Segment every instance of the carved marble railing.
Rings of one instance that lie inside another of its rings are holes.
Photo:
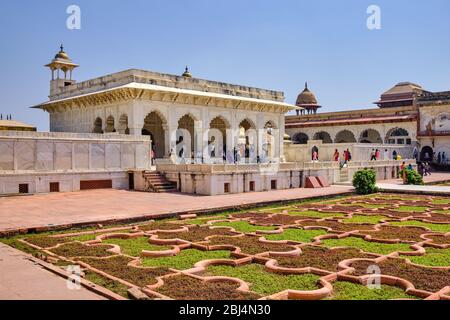
[[[51,139],[74,140],[87,140],[91,141],[95,140],[116,141],[127,141],[146,142],[150,143],[150,136],[142,136],[126,135],[114,133],[101,134],[89,133],[80,133],[58,132],[43,132],[21,131],[0,131],[0,138],[12,138],[35,139]]]
[[[278,171],[288,171],[321,170],[339,170],[341,165],[337,162],[292,162],[284,163],[262,164],[173,164],[168,161],[160,160],[157,163],[157,171],[168,173],[173,172],[196,173],[211,174],[218,173],[244,173]],[[348,166],[350,168],[363,168],[393,166],[400,166],[405,161],[406,165],[412,164],[415,165],[415,160],[405,160],[398,161],[390,160],[384,161],[360,161],[350,162]]]

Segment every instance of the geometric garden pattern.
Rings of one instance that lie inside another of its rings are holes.
[[[63,268],[69,265],[80,265],[86,279],[128,298],[136,297],[135,291],[150,299],[240,300],[275,299],[306,299],[310,300],[329,299],[405,299],[450,300],[450,198],[426,196],[391,194],[377,194],[369,196],[342,197],[328,201],[315,201],[200,217],[189,220],[170,219],[79,230],[14,236],[0,240]],[[133,296],[127,293],[132,287]]]

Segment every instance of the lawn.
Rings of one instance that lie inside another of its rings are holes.
[[[345,196],[324,200],[314,200],[211,214],[188,220],[164,219],[156,222],[146,221],[129,224],[114,224],[114,227],[124,227],[129,229],[111,232],[110,227],[90,227],[31,234],[18,234],[10,237],[0,238],[1,242],[40,258],[45,258],[51,252],[61,257],[46,260],[61,268],[82,261],[89,266],[84,271],[87,280],[128,298],[128,286],[118,282],[117,277],[139,287],[157,283],[158,277],[176,274],[172,270],[190,270],[198,262],[211,259],[234,260],[245,257],[245,265],[234,267],[226,263],[207,267],[206,271],[196,277],[185,274],[171,277],[157,291],[176,299],[255,299],[269,296],[288,289],[309,291],[318,289],[319,274],[296,274],[293,270],[283,274],[272,273],[263,266],[268,258],[276,260],[276,264],[289,270],[308,267],[332,273],[339,271],[339,262],[349,259],[357,259],[361,267],[355,267],[355,271],[364,273],[375,254],[386,255],[395,252],[412,252],[411,245],[420,241],[420,236],[428,231],[415,228],[404,232],[403,238],[412,243],[371,242],[352,235],[338,239],[334,238],[324,239],[320,245],[311,245],[312,240],[321,235],[338,234],[355,229],[362,234],[378,234],[381,239],[389,239],[396,235],[393,226],[425,227],[436,233],[432,243],[445,245],[448,241],[444,234],[450,231],[450,216],[446,206],[450,200],[431,196],[423,197],[383,194],[366,196]],[[387,264],[387,272],[403,277],[419,287],[436,292],[448,284],[448,272],[424,267],[450,267],[450,249],[438,249],[425,246],[426,254],[422,256],[403,256],[419,266],[414,268],[404,262]],[[361,284],[343,281],[332,282],[333,294],[327,299],[342,300],[365,300],[416,299],[397,287],[382,285],[380,289],[372,290]],[[395,221],[383,214],[389,214],[388,210],[397,211],[396,215],[406,218],[409,212],[424,213],[433,212],[442,214],[432,216],[438,223],[428,223],[417,220]],[[131,227],[148,232],[146,236],[125,239],[109,238],[95,245],[88,245],[86,241],[93,240],[100,234],[131,233]],[[201,277],[213,275],[237,278],[248,283],[251,293],[237,290],[238,284],[230,281],[204,282]],[[177,255],[168,256],[141,257],[142,250],[159,252],[170,249],[180,245]],[[209,228],[208,221],[229,219],[231,213],[233,220],[214,223],[214,227],[232,227],[236,232],[224,228]],[[370,231],[384,219],[390,223],[378,231]],[[304,229],[305,226],[331,226],[333,231],[322,229]],[[281,228],[283,233],[254,234],[260,231],[273,231]],[[269,243],[261,241],[262,237],[272,241],[291,241],[292,243]],[[121,254],[110,252],[112,245],[120,246]],[[161,243],[149,238],[154,232]],[[232,253],[236,247],[240,247],[242,254]],[[299,255],[294,255],[296,247],[302,249]],[[37,248],[22,242],[23,240],[42,249]],[[252,219],[261,226],[249,223]]]

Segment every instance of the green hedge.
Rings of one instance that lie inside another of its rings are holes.
[[[424,182],[422,177],[419,173],[414,170],[410,170],[406,168],[399,172],[399,177],[402,178],[403,178],[404,171],[406,174],[406,181],[408,185],[424,185]]]
[[[355,188],[357,193],[360,194],[369,194],[377,192],[378,190],[376,186],[376,172],[372,169],[361,169],[363,170],[359,170],[354,174],[353,179],[353,185]]]

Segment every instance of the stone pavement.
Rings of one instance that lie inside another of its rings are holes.
[[[29,259],[29,256],[0,242],[0,300],[103,300],[106,299],[84,288],[77,290],[68,290],[65,279],[46,270]]]
[[[425,194],[450,195],[450,187],[446,186],[440,186],[428,185],[422,186],[404,185],[402,179],[394,179],[390,180],[386,180],[376,184],[381,191],[391,192],[411,192]],[[450,181],[450,173],[444,172],[440,172],[438,173],[432,173],[432,175],[424,177],[425,184],[435,183],[443,181]]]
[[[156,193],[134,192],[118,190],[96,190],[67,193],[40,194],[36,195],[0,198],[0,231],[71,224],[104,221],[112,219],[127,219],[145,216],[149,218],[166,214],[181,213],[203,210],[216,210],[252,204],[267,203],[275,201],[292,200],[323,196],[329,196],[351,192],[354,187],[346,186],[333,186],[325,189],[294,189],[252,193],[234,194],[215,196],[201,196],[173,193]]]

